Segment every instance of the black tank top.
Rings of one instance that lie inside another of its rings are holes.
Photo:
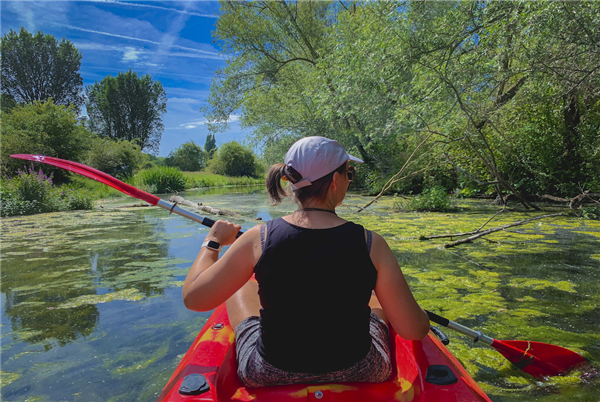
[[[364,358],[370,350],[371,340],[369,332],[370,310],[368,304],[376,282],[377,272],[370,258],[365,239],[365,232],[362,226],[349,222],[337,227],[326,229],[308,229],[293,225],[280,218],[267,223],[267,235],[262,254],[255,268],[255,276],[259,285],[259,294],[261,305],[261,334],[257,345],[258,351],[266,361],[283,370],[306,373],[325,373],[347,368]]]

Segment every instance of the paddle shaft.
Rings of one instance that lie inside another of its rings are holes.
[[[207,217],[202,216],[182,208],[173,203],[160,199],[159,199],[155,205],[170,211],[170,213],[175,213],[181,216],[197,222],[205,226],[210,227],[214,225],[215,221]],[[237,236],[238,237],[244,233],[240,231]]]
[[[427,310],[425,310],[428,315],[430,320],[438,324],[463,334],[475,340],[475,342],[480,341],[494,348],[501,353],[514,364],[518,367],[522,369],[529,364],[534,364],[552,373],[559,373],[565,371],[554,364],[542,360],[530,353],[526,350],[522,350],[502,341],[494,339],[481,333],[481,331],[476,331],[467,327],[447,319]]]
[[[447,319],[427,310],[425,310],[428,315],[430,320],[438,324],[448,328],[454,330],[475,340],[476,342],[479,341],[491,346],[495,340],[492,338],[482,334],[481,331],[476,331],[467,327]]]

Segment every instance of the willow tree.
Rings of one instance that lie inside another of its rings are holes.
[[[333,85],[328,78],[329,71],[323,59],[334,45],[329,34],[339,14],[349,12],[341,4],[332,2],[274,2],[268,1],[242,2],[222,1],[220,15],[215,33],[224,53],[232,56],[224,69],[220,70],[212,84],[208,107],[203,110],[212,123],[212,129],[219,129],[232,113],[239,109],[242,125],[255,127],[254,138],[268,149],[280,149],[278,153],[299,137],[311,135],[323,135],[338,139],[347,147],[355,148],[365,161],[370,162],[370,154],[364,149],[369,140],[360,116],[347,115],[329,116],[323,114],[317,101],[323,96],[335,98],[340,90]],[[350,110],[348,105],[336,102],[341,109]]]
[[[279,155],[298,136],[321,135],[333,137],[362,155],[370,177],[394,177],[409,165],[414,173],[428,166],[435,181],[446,175],[500,195],[514,194],[527,206],[536,207],[528,201],[530,195],[561,188],[561,183],[593,183],[598,164],[593,163],[600,151],[598,136],[598,48],[598,4],[573,2],[530,3],[516,2],[224,2],[215,35],[230,60],[212,84],[209,106],[204,111],[213,123],[223,122],[238,109],[243,125],[255,127],[255,139],[267,147],[267,155]]]

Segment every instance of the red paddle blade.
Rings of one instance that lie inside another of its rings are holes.
[[[540,378],[565,374],[572,370],[585,364],[586,360],[580,355],[565,348],[549,344],[539,342],[523,341],[504,341],[494,340],[491,346],[497,350],[505,357],[520,369],[536,378]]]
[[[160,198],[125,183],[103,172],[80,163],[70,161],[57,158],[39,155],[21,154],[15,154],[10,157],[48,164],[54,166],[79,174],[107,185],[133,197],[140,199],[153,205],[157,204]]]

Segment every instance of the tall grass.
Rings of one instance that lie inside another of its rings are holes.
[[[264,178],[236,177],[231,177],[215,174],[203,172],[183,172],[187,183],[187,188],[201,188],[212,187],[235,186],[256,185],[260,185],[264,184]]]
[[[151,193],[160,194],[182,191],[186,188],[186,180],[182,172],[176,167],[156,166],[150,169],[142,170],[131,178],[131,184]]]

